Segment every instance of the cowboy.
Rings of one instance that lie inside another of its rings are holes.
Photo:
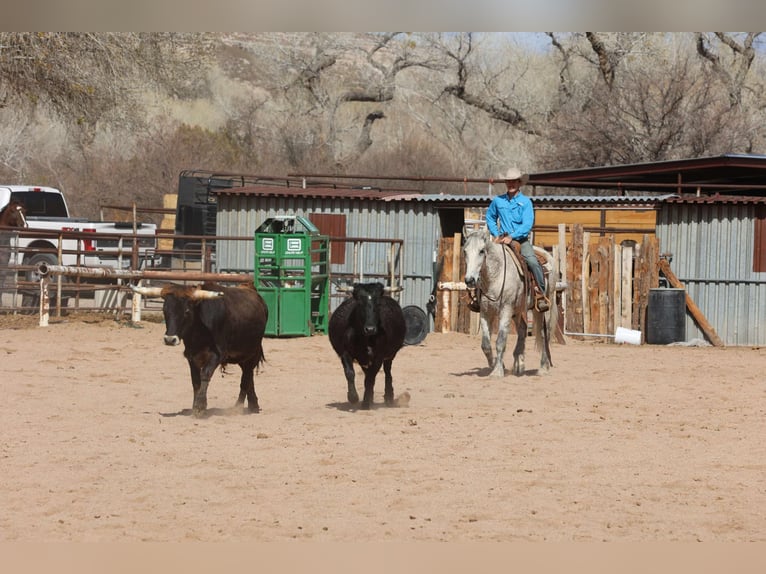
[[[521,186],[528,181],[528,176],[515,167],[511,167],[497,178],[505,183],[505,193],[494,197],[486,212],[486,223],[493,240],[497,243],[508,245],[515,241],[520,245],[520,252],[532,274],[534,279],[535,308],[541,312],[547,311],[551,305],[545,294],[545,280],[542,267],[535,254],[529,236],[533,226],[535,216],[532,201],[521,192]],[[468,304],[472,311],[478,305],[478,296]]]

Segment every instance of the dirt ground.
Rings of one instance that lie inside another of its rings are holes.
[[[382,374],[376,388],[376,408],[362,412],[348,407],[342,369],[325,336],[264,341],[267,362],[255,379],[262,412],[248,415],[231,409],[238,393],[239,368],[235,365],[213,379],[209,393],[209,416],[199,420],[189,415],[193,394],[181,348],[162,345],[163,324],[146,321],[136,326],[111,319],[71,317],[37,328],[32,318],[5,319],[0,324],[4,360],[0,500],[0,541],[23,541],[519,541],[765,541],[766,532],[766,349],[620,345],[589,341],[553,346],[554,369],[545,377],[535,373],[540,355],[528,344],[527,376],[490,379],[476,335],[430,333],[422,344],[403,348],[394,363],[395,393],[412,395],[407,408],[384,408]]]

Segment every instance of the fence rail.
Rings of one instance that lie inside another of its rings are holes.
[[[197,282],[211,280],[226,283],[237,283],[254,278],[252,268],[221,270],[216,259],[216,249],[221,252],[224,242],[240,242],[253,243],[253,236],[188,236],[175,234],[170,230],[157,229],[157,248],[145,251],[146,257],[137,258],[132,234],[113,234],[117,244],[114,249],[100,249],[98,254],[115,258],[117,265],[107,267],[88,266],[83,263],[88,252],[84,249],[63,249],[64,244],[82,246],[82,241],[68,241],[72,239],[91,239],[93,234],[73,231],[14,231],[10,232],[54,239],[58,248],[27,247],[20,248],[9,238],[6,259],[0,257],[0,313],[42,314],[47,301],[47,312],[59,317],[70,311],[136,315],[132,305],[133,295],[128,284],[143,281]],[[345,246],[346,242],[353,245],[354,259],[349,269],[332,273],[332,282],[336,284],[367,280],[380,280],[393,286],[401,285],[404,279],[402,270],[403,240],[354,237],[330,237],[331,244]],[[366,243],[388,243],[387,255],[375,272],[364,271],[361,263]],[[161,239],[182,239],[186,249],[161,248]],[[34,255],[47,255],[42,268],[46,276],[45,286],[40,279],[40,266],[32,263]],[[75,265],[62,265],[64,256],[75,261]],[[144,301],[144,307],[152,309],[158,305]],[[102,233],[98,239],[112,238],[112,234]],[[188,248],[190,242],[197,243],[193,249]],[[43,287],[47,289],[45,297],[41,297]],[[339,297],[338,293],[331,293],[331,297]]]

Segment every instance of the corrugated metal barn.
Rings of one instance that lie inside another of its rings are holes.
[[[464,208],[468,205],[480,205],[487,202],[484,197],[425,195],[367,189],[337,189],[328,187],[290,188],[261,185],[223,190],[218,192],[217,232],[219,236],[252,236],[255,229],[268,218],[277,215],[299,215],[313,222],[323,235],[331,236],[331,272],[333,284],[347,283],[360,278],[366,281],[377,280],[389,285],[389,263],[396,268],[396,281],[401,276],[404,289],[399,298],[401,305],[416,305],[424,310],[431,293],[440,237],[461,232],[464,222]],[[252,272],[255,254],[253,241],[219,241],[217,247],[217,268],[222,271]],[[352,238],[379,240],[396,240],[401,247],[393,250],[388,242],[366,241],[355,243]],[[331,310],[336,307],[341,298],[331,296]]]
[[[627,195],[651,192],[675,195],[658,202],[656,231],[661,253],[668,254],[673,273],[683,283],[687,293],[726,345],[766,345],[766,155],[730,155],[649,163],[539,173],[530,175],[530,183],[540,191],[550,188],[576,189],[586,194],[620,193]],[[703,331],[688,312],[686,318],[686,339],[703,338]]]
[[[669,255],[673,271],[685,287],[688,294],[701,310],[726,345],[766,345],[766,268],[762,251],[763,235],[766,228],[766,198],[748,197],[719,197],[709,198],[669,199],[662,205],[658,215],[657,232],[661,250]],[[687,313],[686,330],[687,339],[703,337],[702,331]]]
[[[725,345],[766,345],[766,156],[725,155],[716,157],[530,174],[526,192],[537,205],[536,244],[553,243],[553,225],[578,222],[591,227],[596,234],[622,227],[626,236],[657,233],[661,253],[670,254],[671,268]],[[244,242],[218,241],[217,268],[223,271],[252,272],[255,254],[252,233],[266,218],[288,214],[300,215],[314,222],[323,234],[334,238],[331,269],[334,285],[361,278],[389,283],[389,263],[395,266],[404,288],[399,302],[424,308],[431,294],[440,241],[462,232],[466,219],[479,218],[493,195],[440,195],[325,186],[303,188],[258,185],[218,191],[217,235],[244,237]],[[694,318],[687,313],[686,340],[704,337]],[[353,243],[353,238],[364,238],[381,242]],[[331,297],[332,309],[341,299]],[[396,251],[391,250],[394,240],[399,246]]]

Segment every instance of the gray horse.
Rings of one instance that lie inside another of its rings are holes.
[[[478,287],[481,292],[480,303],[480,324],[482,335],[481,347],[488,361],[492,376],[503,377],[505,373],[503,358],[512,321],[515,326],[518,340],[514,349],[513,375],[521,376],[525,373],[524,356],[528,322],[529,295],[521,272],[508,248],[493,241],[487,229],[483,228],[472,232],[465,237],[463,251],[466,264],[465,283],[468,288]],[[542,248],[535,246],[535,252],[544,254],[545,262],[543,267],[548,273],[546,294],[551,303],[551,308],[545,314],[533,309],[533,330],[536,346],[541,352],[540,373],[546,373],[552,365],[549,346],[551,318],[557,316],[555,289],[558,273],[554,258]],[[496,318],[498,328],[494,355],[492,349],[490,327]]]

